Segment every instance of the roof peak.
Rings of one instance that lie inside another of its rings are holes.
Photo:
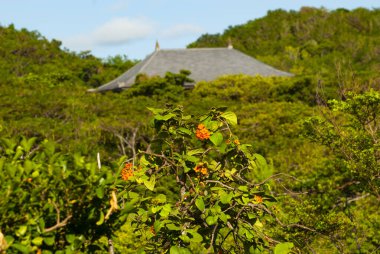
[[[158,40],[156,40],[155,49],[155,51],[159,51],[160,50],[160,46]]]

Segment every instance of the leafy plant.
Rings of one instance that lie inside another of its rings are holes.
[[[149,243],[145,248],[146,253],[156,253],[161,251],[173,253],[207,252],[249,253],[270,248],[277,242],[266,233],[265,222],[269,218],[271,204],[277,200],[271,195],[270,187],[265,180],[261,181],[255,178],[257,171],[266,170],[267,165],[263,157],[254,153],[249,145],[241,143],[233,133],[231,128],[237,124],[237,118],[235,114],[222,108],[214,109],[207,114],[199,117],[184,114],[180,107],[171,107],[166,109],[150,108],[154,115],[153,125],[157,133],[148,150],[139,152],[136,157],[128,160],[121,173],[125,183],[119,186],[119,193],[123,193],[123,200],[119,202],[125,204],[123,209],[132,210],[132,227],[147,237]],[[177,184],[170,197],[158,190],[157,183],[165,184],[166,178],[174,178]]]

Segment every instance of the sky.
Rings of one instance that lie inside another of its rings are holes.
[[[306,1],[294,0],[143,0],[0,0],[0,26],[7,26],[13,23],[17,29],[25,28],[31,31],[35,30],[49,40],[54,39],[61,41],[64,48],[77,52],[90,50],[93,55],[102,58],[119,55],[124,55],[131,59],[142,59],[153,51],[157,40],[162,48],[184,48],[203,34],[207,33],[212,34],[221,33],[230,26],[238,25],[265,16],[268,11],[277,9],[292,10],[299,10],[302,6],[323,7],[329,10],[339,8],[354,9],[360,7],[371,8],[380,8],[380,0],[312,0]]]

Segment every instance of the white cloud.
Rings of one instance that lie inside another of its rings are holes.
[[[116,46],[128,44],[132,41],[146,38],[150,36],[154,31],[155,26],[152,22],[145,18],[138,18],[118,17],[120,18],[115,18],[103,24],[90,33],[72,37],[64,41],[65,46],[78,50],[87,50],[97,46]]]
[[[182,37],[190,35],[195,35],[203,32],[203,30],[201,27],[190,24],[178,24],[176,25],[164,30],[162,33],[162,36],[169,38],[175,38]]]
[[[95,30],[92,34],[94,41],[99,45],[118,45],[125,44],[133,40],[140,39],[144,38],[150,35],[153,31],[154,26],[153,23],[144,18],[131,19],[126,17],[116,18],[106,23]]]

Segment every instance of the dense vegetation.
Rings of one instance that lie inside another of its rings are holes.
[[[191,90],[183,90],[182,82],[187,79],[186,72],[151,78],[141,77],[132,88],[119,93],[87,93],[88,89],[107,82],[135,64],[124,55],[101,60],[86,52],[77,53],[62,49],[59,40],[48,41],[37,32],[16,29],[12,26],[0,28],[0,190],[3,196],[0,200],[0,252],[7,248],[7,253],[51,253],[58,250],[65,252],[106,252],[111,241],[117,253],[190,253],[287,253],[291,250],[296,253],[376,253],[380,247],[380,206],[379,126],[380,102],[380,45],[380,11],[363,9],[330,11],[306,7],[298,11],[271,10],[266,17],[226,29],[223,34],[203,35],[190,47],[224,46],[230,37],[234,47],[280,69],[298,74],[290,78],[234,76],[225,76],[211,82],[200,82]]]

